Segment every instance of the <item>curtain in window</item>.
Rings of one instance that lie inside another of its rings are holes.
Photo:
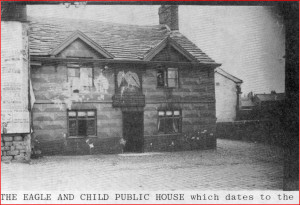
[[[174,133],[178,133],[179,131],[179,126],[180,122],[179,124],[180,119],[178,118],[174,118],[173,121],[173,131]]]
[[[165,133],[165,119],[163,118],[159,118],[158,123],[158,132],[161,133]]]

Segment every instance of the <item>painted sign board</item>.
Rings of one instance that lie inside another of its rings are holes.
[[[30,121],[29,102],[28,87],[29,83],[28,45],[27,25],[21,22],[7,21],[2,21],[1,24],[1,133],[7,134],[22,133],[30,133]]]

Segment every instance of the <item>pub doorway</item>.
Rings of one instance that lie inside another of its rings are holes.
[[[140,111],[123,111],[123,137],[126,141],[126,146],[125,144],[124,152],[134,152],[139,153],[143,152],[144,140],[143,134],[144,130],[144,113]]]

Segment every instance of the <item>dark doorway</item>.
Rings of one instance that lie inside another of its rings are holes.
[[[126,144],[124,150],[126,152],[143,152],[144,137],[143,136],[144,128],[143,130],[144,122],[144,113],[139,111],[125,111],[127,112],[123,112],[123,136],[126,141]]]

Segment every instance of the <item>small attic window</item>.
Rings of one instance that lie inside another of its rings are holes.
[[[159,68],[157,71],[157,87],[161,87],[176,88],[178,87],[179,77],[178,73],[178,69],[176,68]]]
[[[93,78],[94,72],[93,67],[87,66],[69,65],[68,66],[68,81],[71,85],[72,89],[74,93],[79,93],[79,89],[80,90],[88,88],[93,87]]]

